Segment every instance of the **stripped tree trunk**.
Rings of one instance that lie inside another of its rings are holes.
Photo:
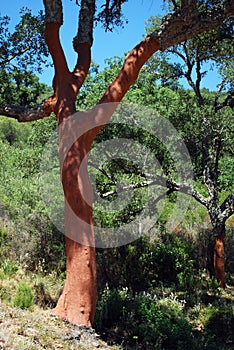
[[[128,90],[130,86],[136,79],[140,69],[149,57],[160,47],[157,39],[148,37],[129,53],[126,59],[122,69],[119,74],[107,90],[101,99],[99,105],[112,102],[113,107],[107,110],[102,114],[95,117],[91,123],[91,129],[79,138],[73,145],[67,154],[61,168],[62,181],[66,202],[65,213],[66,255],[67,260],[66,267],[66,280],[63,292],[55,309],[55,314],[61,318],[66,319],[71,323],[79,325],[83,324],[88,325],[92,325],[95,313],[96,293],[96,275],[95,242],[93,229],[92,208],[92,190],[88,174],[86,157],[96,135],[107,122],[111,116],[118,103],[123,97]],[[59,148],[62,160],[66,151],[63,147],[63,137],[66,138],[67,134],[60,136]],[[61,109],[66,111],[66,115],[72,115],[72,110],[67,106],[67,102],[63,100],[63,105]],[[70,207],[80,220],[72,220],[71,213],[68,207]],[[77,237],[78,231],[78,242],[69,237]],[[63,112],[58,115],[63,120],[64,116]],[[79,241],[87,242],[87,245],[80,244]],[[88,224],[83,227],[82,221]],[[79,170],[82,163],[82,171]]]
[[[224,249],[224,240],[225,236],[223,235],[217,235],[219,236],[215,236],[214,255],[214,267],[215,277],[216,279],[219,283],[221,287],[224,287],[225,285],[225,268]]]
[[[69,131],[69,117],[75,113],[75,102],[77,94],[87,74],[90,63],[90,50],[91,42],[86,42],[91,37],[86,35],[85,43],[81,42],[79,35],[75,38],[74,47],[79,56],[77,65],[73,73],[69,72],[64,54],[59,39],[60,18],[49,16],[49,20],[46,26],[46,41],[54,62],[55,74],[53,85],[54,89],[54,109],[60,129],[59,140],[59,152],[61,164],[61,177],[65,198],[65,224],[66,246],[66,278],[65,285],[54,312],[59,317],[77,325],[92,325],[95,313],[96,295],[96,271],[95,246],[92,213],[92,190],[88,174],[86,156],[89,152],[95,136],[106,123],[114,112],[113,108],[108,112],[103,113],[92,119],[89,131],[76,140],[68,151],[66,139],[72,136],[72,125]],[[154,37],[149,36],[133,49],[127,56],[122,69],[116,78],[110,85],[99,102],[100,105],[111,101],[116,108],[115,102],[120,102],[131,85],[135,81],[142,66],[160,47],[159,41]],[[70,207],[75,214],[80,220],[73,220]],[[63,132],[63,122],[66,126]],[[79,170],[82,163],[82,171]],[[77,232],[79,237],[77,240]]]
[[[224,246],[225,234],[225,223],[223,222],[217,223],[216,221],[216,225],[213,226],[214,246],[214,261],[213,259],[214,267],[214,275],[220,286],[221,287],[225,287],[225,250]]]

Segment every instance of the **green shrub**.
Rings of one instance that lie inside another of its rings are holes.
[[[107,285],[106,288],[100,293],[99,300],[96,311],[95,320],[96,328],[101,329],[107,327],[107,328],[119,322],[119,321],[124,315],[128,298],[128,293],[127,289],[116,289],[110,290]]]
[[[179,350],[195,349],[195,343],[192,332],[192,328],[185,316],[183,312],[183,302],[178,301],[173,294],[167,298],[159,299],[153,295],[144,294],[136,297],[132,306],[131,305],[130,321],[134,326],[132,330],[132,337],[137,336],[141,343],[151,349],[162,349]]]
[[[227,309],[220,309],[212,307],[212,309],[210,306],[211,313],[210,311],[209,317],[206,323],[206,327],[205,327],[208,332],[214,335],[216,341],[220,342],[224,342],[224,343],[228,341],[229,343],[234,344],[234,311],[231,306]]]
[[[126,289],[111,290],[107,287],[99,299],[96,316],[95,326],[98,330],[111,329],[118,330],[118,334],[124,334],[125,341],[130,346],[134,346],[137,340],[143,348],[151,349],[178,350],[196,349],[194,338],[192,332],[192,327],[187,320],[184,313],[185,302],[178,300],[174,293],[165,298],[158,298],[155,294],[143,293],[139,293],[134,295]]]
[[[117,248],[98,251],[97,259],[99,276],[98,280],[100,289],[103,289],[107,283],[111,289],[120,287],[124,288],[126,287],[134,292],[138,292],[148,290],[152,290],[161,283],[168,286],[175,286],[179,290],[187,291],[194,288],[196,270],[194,266],[194,253],[192,243],[182,238],[170,233],[160,231],[154,235],[158,238],[152,243],[148,237],[142,237],[133,243]]]
[[[23,283],[19,285],[18,290],[16,296],[14,300],[14,306],[18,307],[22,309],[30,309],[34,303],[34,297],[33,292],[30,286],[27,285]]]
[[[191,242],[187,242],[181,238],[170,233],[164,232],[166,233],[161,234],[161,242],[155,245],[154,253],[155,265],[155,271],[158,280],[164,283],[169,284],[174,284],[179,287],[186,290],[193,285],[194,275],[194,269],[193,250]]]

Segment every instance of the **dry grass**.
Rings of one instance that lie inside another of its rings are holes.
[[[80,340],[73,336],[78,332],[76,327],[60,320],[52,315],[52,311],[44,301],[56,301],[58,296],[58,292],[61,288],[63,282],[54,275],[44,277],[38,274],[26,273],[23,269],[19,268],[15,272],[11,273],[12,267],[9,261],[4,269],[0,267],[0,349],[15,350],[39,350],[43,349],[54,350],[62,349],[67,350],[92,350],[97,348],[101,350],[107,349],[116,350],[120,350],[120,347],[110,347],[96,336],[87,332],[81,333]],[[20,283],[24,283],[30,287],[34,293],[36,304],[32,305],[29,309],[21,309],[14,306],[14,302],[17,292],[18,287]],[[37,286],[44,286],[45,293],[41,296],[41,287],[37,293]]]
[[[120,349],[116,347],[110,347],[102,341],[91,337],[88,340],[87,336],[80,340],[67,338],[72,338],[72,335],[75,331],[75,327],[62,321],[51,315],[51,310],[43,310],[36,306],[35,306],[33,311],[23,310],[0,303],[0,349],[15,350],[39,350],[43,349],[54,350],[62,349],[67,350],[87,350],[96,349],[96,348],[105,350],[110,349]]]

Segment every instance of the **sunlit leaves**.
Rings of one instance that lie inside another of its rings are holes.
[[[37,16],[33,15],[31,11],[25,8],[20,11],[21,18],[20,22],[15,27],[12,33],[9,30],[10,19],[6,16],[0,18],[0,67],[8,72],[14,69],[37,71],[40,72],[48,61],[48,52],[44,37],[44,24],[42,11]]]

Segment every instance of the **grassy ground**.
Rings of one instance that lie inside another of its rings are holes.
[[[109,346],[100,339],[92,329],[82,330],[72,325],[58,319],[52,315],[52,309],[60,291],[63,282],[55,275],[42,276],[39,274],[27,273],[22,269],[14,265],[10,262],[6,262],[0,269],[0,349],[15,350],[39,350],[43,349],[54,350],[60,349],[69,350],[74,350],[109,349],[116,350],[120,349],[119,347]]]
[[[0,349],[15,350],[39,350],[43,349],[54,350],[62,349],[67,350],[89,350],[98,349],[102,350],[139,349],[147,350],[139,344],[133,347],[125,340],[123,348],[114,344],[121,344],[125,337],[126,329],[122,332],[115,328],[109,326],[105,339],[108,339],[108,344],[95,334],[94,330],[90,329],[83,330],[60,320],[52,315],[52,309],[60,291],[63,281],[59,279],[56,275],[51,274],[44,276],[39,274],[29,273],[9,262],[5,262],[0,269]],[[211,337],[216,335],[217,339],[224,337],[223,342],[224,346],[219,346],[217,349],[233,350],[234,336],[232,326],[225,318],[230,316],[230,322],[233,322],[234,302],[234,284],[232,279],[226,289],[219,292],[205,294],[206,298],[203,303],[196,305],[188,310],[187,316],[193,327],[193,330],[202,336],[206,336],[207,331],[211,331]],[[217,316],[222,310],[226,310],[224,314],[220,313],[223,319],[221,324],[217,323]],[[201,349],[209,349],[214,348],[202,346]]]
[[[110,347],[93,334],[86,333],[81,334],[81,339],[77,339],[79,334],[77,330],[74,326],[67,324],[51,315],[51,310],[43,310],[40,308],[34,306],[33,311],[19,309],[0,303],[0,349],[15,350],[42,350],[40,349],[56,350],[60,349],[67,350],[89,350],[98,348],[104,350],[110,349],[115,350],[121,349],[117,347]]]

